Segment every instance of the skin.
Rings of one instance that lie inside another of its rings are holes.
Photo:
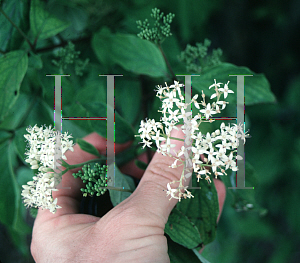
[[[176,168],[169,168],[175,159],[155,153],[146,171],[141,170],[135,166],[133,161],[120,168],[122,172],[141,179],[137,188],[131,196],[115,207],[101,218],[89,215],[79,214],[79,206],[82,195],[80,188],[84,187],[80,178],[74,178],[71,173],[78,172],[78,168],[67,172],[63,177],[62,186],[71,186],[71,189],[61,189],[53,193],[53,198],[58,198],[58,203],[61,207],[54,215],[47,210],[39,209],[37,217],[34,224],[32,236],[31,251],[33,257],[37,263],[92,262],[114,263],[123,262],[170,262],[167,251],[167,241],[164,235],[164,228],[170,213],[178,201],[174,199],[169,200],[170,196],[166,198],[166,184],[174,180],[179,180],[184,166]],[[77,164],[97,157],[81,150],[79,146],[75,144],[73,152],[69,151],[65,153],[68,164]],[[106,139],[101,137],[96,133],[91,133],[83,139],[94,145],[101,154],[106,154]],[[222,211],[226,193],[224,184],[218,180],[214,180],[218,194],[220,209]],[[130,146],[131,142],[123,144],[116,144],[115,150],[117,154]],[[183,131],[175,131],[171,136],[184,139]],[[175,150],[179,150],[184,142],[170,141],[177,144]],[[146,154],[139,156],[140,160],[147,161]],[[184,184],[188,185],[189,179]]]

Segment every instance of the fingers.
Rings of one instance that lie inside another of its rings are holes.
[[[135,205],[138,205],[144,209],[146,209],[150,212],[153,213],[161,218],[161,223],[165,224],[171,211],[178,201],[177,199],[171,199],[169,202],[170,196],[168,198],[166,195],[167,184],[174,180],[177,181],[179,180],[183,171],[183,166],[175,168],[168,167],[173,163],[175,159],[168,156],[164,156],[160,153],[156,152],[153,157],[144,174],[137,188],[133,194],[132,193],[132,198],[136,197],[135,200]],[[178,152],[184,144],[185,141],[171,140],[171,144],[176,144],[176,147],[170,149],[177,151]],[[184,139],[184,134],[179,128],[179,131],[173,129],[170,137],[176,137],[180,139]],[[186,180],[184,184],[187,187],[189,180]],[[178,183],[176,184],[172,184],[172,188],[177,187]]]
[[[76,172],[81,168],[77,168],[69,171],[63,175],[61,183],[57,187],[60,191],[53,191],[52,193],[53,199],[58,198],[57,205],[61,206],[54,215],[48,210],[39,209],[39,215],[46,213],[48,216],[55,217],[65,214],[79,213],[79,205],[82,197],[82,193],[79,189],[85,187],[80,178],[74,178],[72,174]],[[77,143],[73,147],[75,152],[69,151],[66,152],[65,155],[67,159],[66,162],[71,165],[85,162],[89,160],[95,159],[98,157],[93,155],[82,150]],[[106,155],[106,140],[95,132],[90,134],[83,138],[86,141],[92,144],[98,150],[101,155]],[[115,153],[119,153],[129,147],[132,142],[128,142],[124,144],[115,144]],[[62,170],[65,170],[64,166],[59,168]],[[64,187],[70,189],[59,189]],[[112,142],[108,141],[108,143],[114,143]]]
[[[219,221],[221,215],[225,200],[226,196],[226,189],[225,185],[222,181],[217,179],[213,179],[218,195],[219,209],[219,213],[217,221]]]

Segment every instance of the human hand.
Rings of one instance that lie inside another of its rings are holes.
[[[62,207],[54,214],[40,208],[33,228],[31,250],[33,257],[37,263],[52,262],[134,262],[170,262],[167,250],[167,240],[164,234],[164,229],[170,213],[179,200],[168,198],[163,190],[170,181],[179,180],[184,167],[169,168],[174,159],[170,157],[155,153],[136,190],[125,200],[111,210],[101,218],[94,216],[82,214],[78,214],[82,194],[80,190],[84,186],[80,178],[75,179],[72,175],[78,168],[67,172],[63,177],[62,186],[71,186],[71,189],[61,189],[53,194],[53,199],[58,198],[58,204]],[[75,144],[73,152],[68,151],[66,155],[68,164],[75,164],[87,161],[96,157],[81,150],[79,146]],[[106,153],[106,140],[94,132],[83,139],[94,145],[101,155]],[[124,173],[140,178],[143,173],[132,162],[119,169]],[[214,180],[219,196],[219,203],[221,212],[225,198],[225,186],[221,181]],[[132,143],[127,143],[120,145],[116,144],[116,153],[121,152]],[[184,133],[175,131],[172,137],[184,138]],[[178,151],[184,142],[174,141],[178,145],[174,149]],[[140,159],[147,158],[144,154]],[[187,180],[185,185],[189,185]]]

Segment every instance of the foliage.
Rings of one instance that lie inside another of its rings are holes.
[[[245,80],[246,126],[251,126],[251,138],[246,149],[246,186],[256,187],[253,192],[228,190],[228,195],[221,220],[216,231],[216,218],[219,212],[214,184],[208,185],[203,179],[194,199],[184,200],[175,207],[165,227],[171,261],[178,262],[203,260],[203,255],[212,262],[259,262],[287,262],[299,241],[294,239],[296,233],[300,237],[299,214],[296,204],[299,197],[298,184],[293,181],[299,170],[299,102],[299,77],[288,83],[277,81],[281,75],[297,73],[297,61],[292,52],[296,48],[291,45],[295,33],[281,38],[285,45],[270,36],[256,51],[251,45],[266,35],[262,26],[249,31],[251,41],[240,41],[243,29],[232,31],[216,23],[225,16],[231,14],[232,2],[230,7],[220,1],[200,1],[188,6],[184,1],[150,1],[151,7],[145,1],[131,0],[128,5],[121,1],[78,0],[74,1],[6,0],[0,2],[0,26],[1,30],[0,45],[0,142],[1,168],[0,201],[0,221],[7,229],[15,244],[24,255],[29,255],[29,248],[25,238],[33,228],[26,223],[27,213],[21,199],[21,186],[35,176],[25,161],[24,151],[25,147],[24,136],[26,127],[31,125],[53,124],[54,79],[44,76],[48,74],[70,74],[69,78],[62,78],[62,116],[88,117],[106,116],[106,80],[98,75],[105,74],[123,74],[121,78],[115,78],[115,141],[121,143],[134,140],[133,145],[121,156],[116,156],[116,185],[131,191],[135,189],[133,179],[121,173],[119,168],[143,151],[133,135],[138,133],[140,120],[150,116],[159,121],[157,111],[159,105],[153,90],[155,86],[181,78],[175,75],[198,74],[202,76],[192,78],[193,94],[201,94],[202,90],[207,91],[206,96],[211,97],[208,87],[215,78],[224,83],[230,81],[231,89],[236,92],[236,77],[229,77],[230,74],[240,74],[255,75]],[[252,11],[251,16],[259,24],[267,20],[267,28],[272,31],[273,27],[286,28],[285,5],[267,3],[245,7]],[[106,138],[106,121],[95,121],[63,120],[63,131],[71,131],[74,138],[80,139],[93,131]],[[131,193],[109,190],[112,203],[116,205],[128,197]],[[154,27],[150,28],[149,22],[142,22],[156,4],[160,9],[153,10]],[[227,187],[234,183],[235,173],[222,178]],[[203,243],[207,247],[200,257],[195,252]],[[241,16],[234,27],[241,27],[246,20]],[[224,113],[228,116],[236,114],[235,106]],[[286,70],[280,75],[271,64]],[[269,80],[262,74],[257,74],[253,71],[267,71]],[[221,52],[215,45],[221,47],[226,58],[221,58]],[[235,105],[237,100],[233,97],[229,104]],[[89,146],[80,144],[88,151],[93,151]],[[226,34],[218,33],[218,28],[223,28]],[[261,54],[261,60],[250,54]],[[182,228],[188,234],[182,239]],[[248,61],[241,59],[248,53]],[[260,218],[267,213],[263,206],[269,210],[265,218]],[[136,20],[139,24],[140,34],[136,27]],[[204,132],[213,130],[204,127]],[[274,90],[279,96],[275,99]],[[239,65],[246,65],[254,70]],[[240,213],[233,213],[235,208]],[[139,165],[145,168],[147,164]]]

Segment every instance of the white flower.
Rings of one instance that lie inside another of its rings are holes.
[[[181,114],[179,116],[178,114],[178,119],[184,119],[185,120],[184,123],[186,123],[186,118],[191,115],[193,114],[190,112],[185,112],[185,108],[182,107],[180,110],[181,110]]]
[[[214,158],[213,157],[211,161],[212,165],[212,167],[211,165],[213,172],[216,172],[217,167],[221,165],[224,165],[222,164],[224,163],[219,160]]]
[[[192,152],[195,153],[193,160],[194,159],[198,160],[200,159],[200,155],[204,153],[204,149],[199,145],[196,147],[192,147]]]
[[[210,116],[213,114],[216,114],[216,111],[213,111],[211,108],[210,102],[209,104],[208,102],[206,109],[203,109],[199,111],[203,113],[204,113],[207,120],[209,117]]]
[[[178,118],[176,117],[178,112],[180,111],[178,109],[174,111],[170,111],[172,110],[168,108],[168,111],[170,115],[169,116],[169,120],[173,120],[172,119],[176,122],[178,122]]]
[[[228,80],[227,84],[224,84],[224,88],[220,88],[219,91],[224,92],[224,98],[227,98],[229,92],[230,93],[235,93],[233,91],[228,88],[229,81]]]
[[[161,150],[168,153],[169,155],[171,148],[172,148],[176,146],[176,144],[171,144],[170,139],[170,137],[168,137],[165,144],[163,145],[161,145]]]
[[[178,167],[177,163],[179,159],[175,159],[174,163],[170,166],[168,167],[174,168]]]
[[[165,89],[165,87],[163,87],[160,85],[161,86],[157,86],[157,91],[156,89],[157,93],[157,94],[161,95]]]
[[[208,147],[213,148],[212,146],[212,142],[214,141],[212,137],[211,139],[210,133],[207,132],[205,139],[202,140],[202,145],[207,148]]]
[[[218,153],[214,151],[214,148],[210,148],[210,151],[205,151],[204,154],[205,152],[208,156],[207,159],[208,157],[208,161],[210,161],[214,158],[214,154],[215,155]]]
[[[178,190],[176,189],[172,189],[170,185],[170,183],[168,183],[167,186],[168,191],[167,192],[167,196],[170,195],[171,195],[171,197],[169,200],[173,199],[172,198],[176,198],[177,199],[176,195],[175,197],[176,192],[178,192]]]
[[[210,98],[211,99],[212,99],[218,96],[219,94],[219,92],[217,90],[216,93],[212,94]]]
[[[142,143],[144,143],[143,148],[144,149],[147,145],[147,147],[152,148],[151,146],[152,142],[150,141],[148,141],[146,140],[144,138]]]
[[[244,142],[245,145],[246,139],[247,138],[251,137],[248,133],[247,135],[248,130],[246,133],[242,132],[241,134],[237,134],[237,138],[241,138]]]
[[[186,189],[188,187],[179,187],[181,188],[180,189],[184,189],[186,192],[187,193],[183,193],[179,190],[179,188],[175,189],[172,189],[170,185],[170,184],[169,182],[167,185],[168,192],[167,190],[167,196],[170,195],[171,195],[171,198],[169,200],[173,199],[172,198],[180,200],[178,201],[180,202],[182,197],[186,198],[184,199],[194,197],[191,193],[191,192]],[[176,193],[178,193],[178,196],[175,196]],[[171,182],[171,183],[175,183],[175,181]]]
[[[219,101],[215,103],[218,103],[216,104],[222,105],[222,110],[224,110],[226,106],[226,104],[230,103],[229,102],[223,101]]]
[[[175,93],[171,92],[169,93],[167,98],[163,100],[163,103],[167,104],[168,109],[169,108],[173,108],[173,103],[179,102],[179,99],[175,98],[174,99],[174,94]]]
[[[233,137],[231,135],[226,132],[227,131],[222,130],[221,134],[215,138],[217,139],[215,140],[226,140],[224,141],[229,140]]]
[[[215,83],[210,86],[209,85],[209,89],[213,87],[215,87],[216,90],[219,86],[220,87],[221,84],[224,84],[222,83],[216,83],[216,79],[214,79],[214,81]]]
[[[147,138],[145,139],[151,140],[150,133],[152,131],[152,127],[148,120],[146,123],[142,120],[140,126],[141,127],[138,131],[138,132],[143,134],[140,135],[141,139]]]
[[[157,148],[160,148],[160,144],[159,141],[162,141],[167,140],[163,137],[160,137],[160,130],[157,131],[155,136],[152,136],[152,139],[155,140]]]
[[[196,99],[198,98],[198,94],[197,94],[192,98],[191,102],[194,103],[195,107],[198,109],[200,109],[200,107]]]
[[[237,161],[233,160],[233,152],[232,150],[229,156],[228,156],[226,161],[223,163],[226,165],[225,169],[226,171],[229,167],[233,170],[232,168],[236,167],[236,162]]]

